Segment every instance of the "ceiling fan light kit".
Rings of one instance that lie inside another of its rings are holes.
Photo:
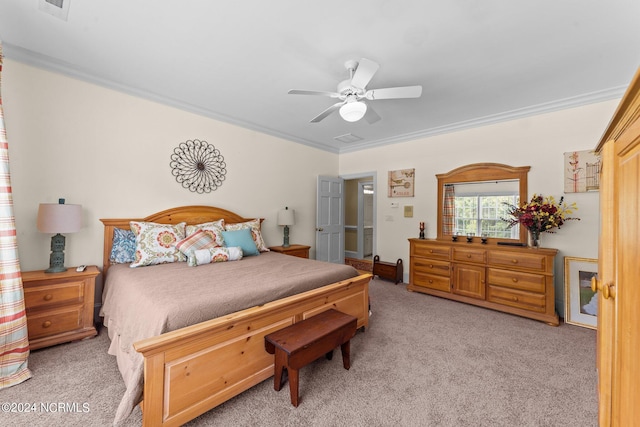
[[[362,102],[355,101],[353,102],[348,102],[340,107],[339,112],[340,116],[345,120],[349,122],[355,122],[363,118],[367,110],[367,105]]]
[[[339,83],[335,92],[300,90],[289,90],[288,94],[325,96],[333,98],[338,98],[340,102],[333,104],[311,120],[311,124],[319,122],[337,110],[344,121],[353,122],[359,121],[367,114],[367,121],[371,124],[380,120],[380,116],[364,100],[371,101],[383,99],[416,98],[420,97],[422,92],[422,86],[393,87],[389,88],[366,90],[367,86],[379,68],[378,64],[363,57],[360,62],[352,60],[346,61],[345,66],[350,74],[350,78]]]

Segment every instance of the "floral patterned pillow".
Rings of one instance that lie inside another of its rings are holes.
[[[216,247],[214,248],[195,250],[188,258],[188,266],[195,266],[217,262],[222,262],[240,260],[243,256],[243,250],[239,247]]]
[[[136,242],[135,235],[131,230],[126,230],[118,228],[114,228],[114,231],[112,247],[110,255],[110,261],[113,263],[132,263],[135,259]]]
[[[223,238],[221,233],[225,230],[225,223],[224,218],[216,221],[194,225],[186,225],[186,233],[187,237],[193,234],[199,230],[202,230],[208,234],[214,240],[216,244],[215,246],[224,246]]]
[[[225,231],[234,231],[239,230],[245,228],[249,228],[251,232],[252,237],[257,247],[260,252],[266,252],[270,250],[266,246],[261,233],[261,228],[260,219],[255,219],[247,222],[231,224],[225,224]]]
[[[182,261],[186,261],[185,255],[179,251],[176,245],[179,241],[185,238],[185,222],[173,225],[144,222],[130,221],[130,227],[136,237],[136,249],[134,262],[129,266],[132,267],[144,266]]]

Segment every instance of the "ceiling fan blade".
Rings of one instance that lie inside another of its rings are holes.
[[[365,89],[367,85],[370,81],[379,68],[379,64],[365,58],[362,58],[359,63],[356,69],[351,81],[351,85],[357,88],[361,89]]]
[[[340,102],[335,104],[334,104],[315,117],[309,122],[314,123],[315,123],[319,122],[341,107],[346,102]]]
[[[371,100],[387,99],[404,98],[417,98],[421,96],[422,90],[422,86],[418,85],[417,86],[397,87],[392,88],[374,89],[367,91],[365,94],[366,99]]]
[[[299,90],[295,90],[293,89],[288,91],[288,94],[310,95],[327,96],[328,96],[332,98],[338,98],[340,94],[333,92],[319,91]]]
[[[370,124],[372,124],[380,120],[381,120],[381,118],[373,108],[368,104],[367,112],[365,114],[364,119]]]

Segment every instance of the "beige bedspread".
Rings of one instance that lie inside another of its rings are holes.
[[[357,276],[357,271],[352,267],[301,258],[270,252],[240,260],[190,267],[185,262],[134,268],[124,265],[114,265],[109,268],[104,288],[101,315],[112,341],[108,353],[117,357],[118,365],[126,385],[126,391],[120,404],[115,419],[116,424],[125,419],[141,399],[143,387],[143,357],[132,348],[134,342],[241,310]]]

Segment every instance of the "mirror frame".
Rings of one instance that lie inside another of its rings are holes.
[[[451,240],[451,235],[443,235],[442,224],[442,220],[444,189],[445,184],[463,183],[472,182],[502,180],[519,180],[519,194],[521,203],[526,203],[528,200],[528,183],[527,179],[530,166],[513,167],[508,165],[496,163],[476,163],[463,166],[442,174],[436,174],[438,183],[437,224],[437,240]],[[526,244],[527,240],[527,231],[524,227],[520,226],[518,242]],[[488,242],[507,241],[513,241],[516,239],[505,239],[489,238]]]

